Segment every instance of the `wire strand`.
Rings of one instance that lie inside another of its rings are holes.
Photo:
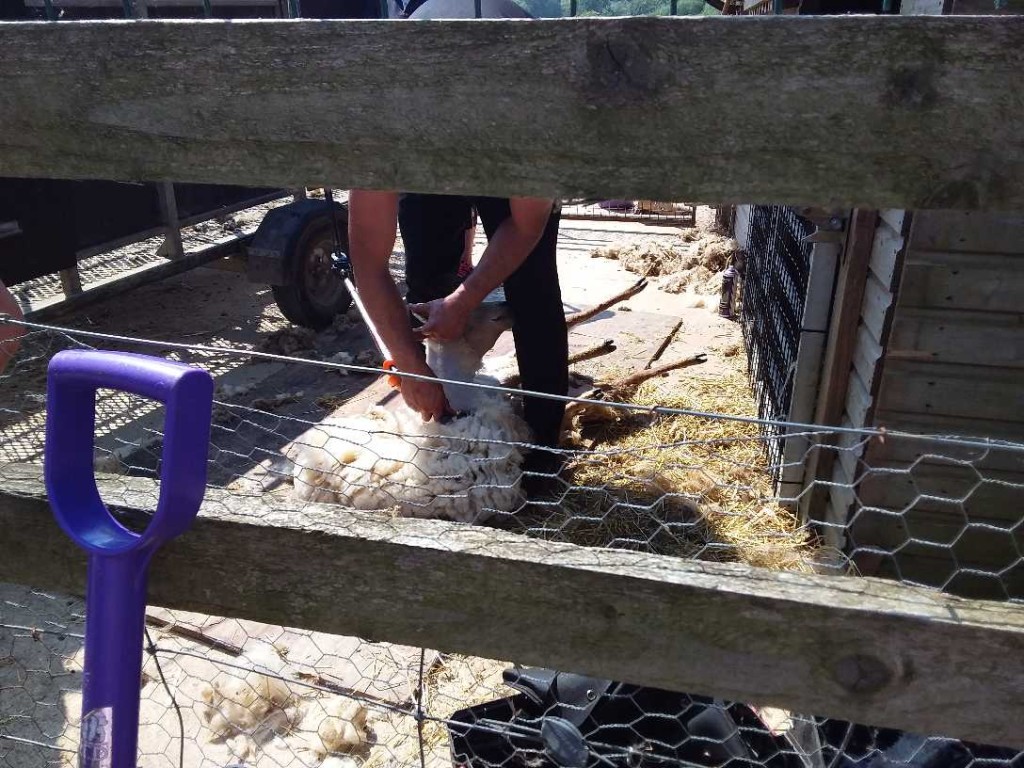
[[[144,631],[147,645],[146,649],[154,661],[158,675],[165,690],[169,696],[177,717],[179,728],[178,740],[179,744],[179,755],[178,768],[185,768],[184,761],[185,733],[184,721],[180,706],[166,679],[157,654],[158,648],[152,640],[149,629],[144,626]]]
[[[544,399],[566,403],[591,404],[599,401],[602,406],[620,410],[664,416],[682,416],[733,422],[803,431],[819,435],[853,435],[867,437],[893,437],[922,440],[936,439],[965,447],[984,448],[996,447],[1024,453],[1024,444],[985,438],[967,438],[950,435],[924,435],[881,428],[829,426],[782,420],[768,419],[661,406],[648,406],[611,400],[597,401],[585,398],[512,388],[478,382],[463,382],[393,370],[388,372],[402,378],[439,383],[448,383],[463,387],[522,397]],[[79,337],[129,344],[212,354],[223,354],[282,362],[309,365],[329,369],[380,376],[383,372],[379,368],[322,360],[317,360],[225,346],[200,345],[81,330],[18,319],[5,314],[0,314],[0,322],[63,335],[73,340]],[[791,436],[785,433],[771,439],[781,439]]]

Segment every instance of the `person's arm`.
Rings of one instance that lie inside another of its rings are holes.
[[[389,264],[396,237],[398,201],[398,193],[388,192],[352,190],[349,196],[349,254],[354,271],[357,290],[398,370],[421,375],[434,376],[426,362],[423,347],[411,329],[406,306],[390,273]],[[442,385],[410,379],[402,379],[401,393],[407,404],[426,420],[441,418],[450,411]]]
[[[511,215],[499,226],[473,271],[459,287],[445,298],[411,306],[412,310],[426,317],[427,321],[419,330],[423,335],[443,340],[457,339],[463,335],[469,314],[496,288],[521,266],[542,236],[552,211],[553,200],[540,198],[511,198],[510,203]]]

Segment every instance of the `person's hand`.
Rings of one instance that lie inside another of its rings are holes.
[[[453,415],[453,411],[448,402],[443,387],[440,383],[402,377],[401,382],[400,392],[407,405],[414,411],[420,414],[424,421],[443,421]],[[407,372],[427,376],[435,376],[433,372],[425,363],[421,366],[417,366]]]
[[[25,329],[21,326],[5,323],[0,323],[0,373],[5,369],[10,360],[18,351],[20,344],[18,340],[24,333]],[[6,314],[16,319],[23,319],[23,313],[17,301],[5,286],[0,281],[0,314]]]
[[[416,331],[425,338],[431,338],[441,341],[451,341],[460,339],[464,336],[471,310],[467,303],[456,291],[443,298],[424,303],[414,304],[409,305],[410,311],[424,319],[424,324]]]

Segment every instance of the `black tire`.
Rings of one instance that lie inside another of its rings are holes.
[[[329,326],[337,315],[346,312],[352,304],[352,299],[341,278],[331,270],[331,256],[336,246],[343,252],[348,252],[347,209],[337,206],[334,218],[328,213],[310,220],[290,245],[285,256],[284,269],[286,284],[272,286],[273,296],[283,315],[292,323],[319,331]]]

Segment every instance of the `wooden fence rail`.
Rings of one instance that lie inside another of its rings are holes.
[[[1023,748],[1024,607],[960,599],[880,580],[777,573],[737,565],[693,562],[626,551],[602,551],[540,541],[490,529],[345,511],[322,505],[289,508],[289,499],[235,496],[211,488],[194,528],[154,558],[150,597],[158,605],[540,665],[677,690],[782,707],[801,712]],[[47,504],[39,466],[5,466],[0,494],[0,527],[4,541],[0,579],[80,594],[84,588],[84,559],[57,527]],[[100,481],[101,494],[128,510],[153,507],[155,480],[108,476]]]
[[[855,207],[1024,209],[1024,94],[1013,77],[1024,70],[1024,17],[722,17],[471,21],[181,21],[0,23],[0,175],[206,182],[290,186],[309,183],[455,193],[631,197],[709,202],[767,202]]]

